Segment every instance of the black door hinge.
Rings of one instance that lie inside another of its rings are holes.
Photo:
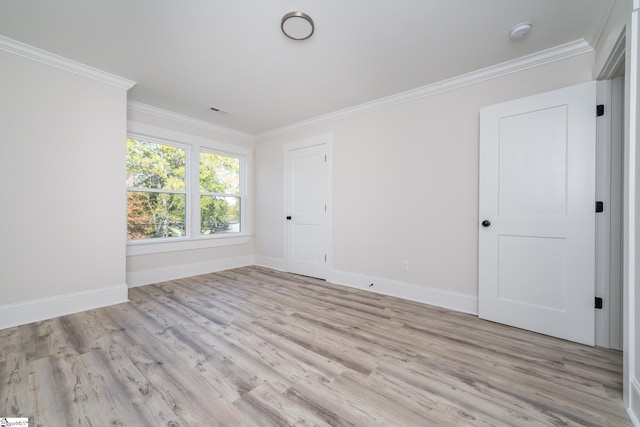
[[[597,107],[596,111],[597,113],[597,117],[603,116],[605,111],[604,105],[602,104],[598,104]]]
[[[595,308],[598,309],[602,309],[603,307],[603,299],[600,297],[595,297]]]
[[[595,204],[595,211],[596,213],[600,213],[604,212],[604,202],[600,201],[596,201]]]

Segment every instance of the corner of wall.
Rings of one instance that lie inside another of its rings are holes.
[[[286,271],[286,264],[284,259],[270,257],[259,255],[254,255],[254,265],[268,268],[280,271]]]
[[[171,267],[127,273],[127,285],[130,287],[135,287],[200,275],[241,267],[249,266],[254,264],[254,255],[245,255],[241,256],[219,259],[199,263],[183,264]]]

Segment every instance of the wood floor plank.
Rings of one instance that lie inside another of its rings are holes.
[[[253,419],[260,419],[260,426],[272,426],[276,427],[290,425],[295,426],[299,425],[312,426],[330,426],[331,424],[310,411],[305,407],[300,405],[288,398],[288,396],[273,388],[270,384],[265,382],[257,387],[253,390],[234,403],[242,412],[248,415]]]
[[[603,381],[613,376],[611,372],[601,372],[596,366],[588,371],[575,369],[571,364],[553,358],[538,349],[534,352],[525,348],[512,348],[506,344],[500,345],[500,342],[493,342],[488,347],[481,338],[474,340],[464,340],[462,344],[456,346],[458,352],[462,351],[461,360],[468,360],[474,354],[482,354],[489,364],[503,367],[509,365],[509,372],[515,374],[521,372],[531,378],[545,377],[553,380],[555,384],[561,384],[573,390],[578,389],[586,393],[592,393],[604,397]],[[442,329],[438,329],[438,324],[428,330],[408,326],[403,329],[409,331],[407,339],[411,342],[428,338],[431,343],[435,342],[446,348],[454,344],[461,344],[458,338],[459,334],[452,335]],[[457,352],[451,352],[448,356],[455,356]],[[431,331],[437,330],[436,335]],[[478,363],[477,358],[473,363]]]
[[[123,329],[114,324],[106,314],[105,310],[91,310],[62,317],[63,322],[61,324],[67,331],[73,334],[77,352],[81,354],[100,349],[108,349],[113,340],[112,338],[114,334],[123,334]]]
[[[356,349],[349,350],[344,347],[337,345],[330,337],[314,335],[297,327],[277,316],[268,323],[264,322],[256,322],[256,324],[286,340],[305,348],[312,352],[327,358],[347,368],[364,374],[368,374],[374,369],[377,364],[375,361],[367,357],[363,357],[363,352]]]
[[[432,402],[436,409],[435,414],[442,412],[455,415],[461,424],[466,423],[473,425],[493,425],[497,426],[508,425],[516,426],[523,425],[564,425],[565,421],[555,417],[550,417],[535,410],[528,411],[527,405],[514,398],[509,394],[504,394],[488,388],[478,388],[469,384],[456,375],[450,375],[439,370],[430,370],[423,368],[411,369],[410,367],[394,365],[384,365],[370,376],[379,384],[392,384],[391,388],[399,388],[422,402]]]
[[[343,365],[336,363],[330,358],[326,357],[292,341],[283,339],[279,333],[274,333],[262,327],[256,323],[233,322],[239,327],[249,330],[266,343],[275,348],[282,357],[293,360],[302,365],[312,377],[314,377],[321,381],[325,381],[329,378],[333,378],[343,372],[347,369]],[[304,378],[310,377],[305,375]]]
[[[460,395],[454,400],[448,398],[440,393],[434,393],[418,384],[388,373],[382,374],[378,369],[368,377],[372,387],[382,390],[389,396],[392,401],[400,400],[406,406],[415,408],[416,412],[423,414],[427,421],[425,425],[452,426],[464,426],[497,425],[497,420],[492,416],[488,416],[485,411],[477,411],[467,407],[459,402],[462,396]],[[535,419],[527,418],[522,419],[522,425],[535,425]],[[511,419],[521,419],[520,415]]]
[[[222,394],[216,387],[215,378],[204,373],[179,358],[183,347],[172,345],[167,346],[165,342],[159,338],[166,329],[158,330],[154,328],[150,330],[145,329],[143,325],[130,324],[131,320],[123,316],[119,316],[115,309],[110,309],[110,316],[116,323],[121,322],[128,325],[125,336],[117,336],[113,338],[121,345],[133,363],[162,396],[163,400],[167,403],[180,418],[186,420],[185,425],[203,426],[220,425],[217,421],[231,425],[241,425],[245,417],[236,408],[232,407],[231,402],[224,401]],[[146,420],[145,425],[152,425],[150,420]],[[246,386],[247,390],[254,388],[254,385]],[[156,333],[150,332],[155,329]]]
[[[82,355],[75,361],[67,366],[58,368],[64,373],[65,383],[64,389],[73,387],[73,401],[69,405],[71,410],[75,410],[75,416],[78,421],[77,425],[82,426],[102,425],[107,426],[119,425],[126,426],[133,426],[142,424],[141,414],[136,409],[127,395],[122,392],[113,374],[96,352],[90,352]],[[58,359],[57,363],[62,363],[65,359]]]
[[[17,351],[7,351],[4,355],[4,360],[0,362],[0,389],[0,414],[9,417],[27,417],[33,414],[33,401],[30,397],[30,392],[28,384],[28,372],[26,358],[24,354]]]
[[[622,402],[622,353],[581,345],[481,320],[471,315],[293,275],[261,267],[246,267],[130,289],[129,302],[0,331],[0,412],[0,416],[28,416],[31,425],[44,426],[126,425],[135,426],[431,426],[631,426]]]
[[[204,342],[196,340],[190,333],[184,333],[177,324],[159,329],[157,324],[153,329],[147,329],[148,324],[131,325],[131,321],[135,321],[134,312],[126,321],[129,325],[126,340],[120,343],[126,348],[137,350],[134,354],[130,354],[138,367],[142,367],[145,372],[156,373],[160,375],[166,375],[171,378],[171,382],[187,390],[193,389],[196,394],[200,390],[206,391],[210,397],[221,397],[225,391],[232,390],[231,398],[237,398],[241,392],[253,389],[257,384],[257,379],[245,370],[234,369],[237,365],[231,362],[227,363],[227,356],[209,346]],[[229,380],[232,385],[228,385]]]
[[[79,355],[77,343],[72,331],[65,329],[66,319],[64,316],[35,323],[35,358],[48,357],[53,356],[74,358]]]
[[[162,295],[153,296],[165,307],[164,314],[170,325],[156,335],[171,348],[193,358],[194,350],[198,360],[197,369],[203,372],[203,368],[213,360],[228,367],[233,367],[235,372],[242,372],[246,380],[237,382],[239,393],[254,387],[258,372],[263,380],[269,381],[274,385],[279,384],[282,389],[286,389],[290,385],[286,377],[256,355],[246,351],[240,343],[236,343],[229,331],[229,327],[220,327],[214,324],[203,326],[191,321],[195,316],[202,317],[188,309],[181,311],[175,309],[170,299],[164,299]],[[216,373],[215,368],[206,371]],[[229,377],[228,372],[224,377]],[[216,384],[221,384],[218,380]]]
[[[287,397],[302,407],[307,407],[316,416],[326,420],[331,426],[366,426],[399,425],[396,420],[388,420],[378,411],[358,396],[349,394],[335,387],[331,382],[311,385],[307,384],[296,384],[287,391]]]
[[[139,413],[141,420],[157,420],[157,425],[187,425],[188,420],[180,417],[163,397],[155,386],[149,381],[128,356],[127,350],[121,345],[113,342],[107,348],[95,350],[107,366],[105,368],[119,384],[117,388],[122,394],[128,398]]]
[[[57,371],[57,367],[51,362],[56,360],[49,357],[43,357],[31,362],[29,366],[31,371],[30,376],[33,387],[30,391],[33,401],[33,416],[29,415],[29,425],[34,424],[40,426],[75,425],[75,420],[71,411],[68,396],[74,391],[67,388],[60,388],[64,383]],[[94,423],[99,424],[101,420],[96,419]]]

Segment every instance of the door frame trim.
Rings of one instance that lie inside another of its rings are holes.
[[[326,180],[327,178],[326,186],[327,208],[325,226],[325,250],[327,258],[325,265],[325,281],[331,281],[333,268],[333,249],[332,240],[333,230],[332,221],[333,215],[332,204],[333,196],[332,191],[333,161],[333,142],[336,135],[332,132],[329,132],[297,140],[283,144],[283,161],[284,165],[283,170],[284,175],[283,180],[283,214],[282,218],[284,235],[284,265],[285,271],[289,272],[289,259],[288,230],[285,217],[288,206],[288,194],[287,190],[289,182],[288,165],[286,159],[287,153],[294,150],[312,147],[314,146],[325,145],[327,158],[326,165],[327,169]]]

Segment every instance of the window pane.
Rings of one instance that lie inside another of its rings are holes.
[[[201,234],[226,233],[233,233],[240,232],[240,197],[211,196],[201,196]]]
[[[128,192],[128,239],[132,240],[154,238],[180,237],[186,235],[185,226],[185,202],[186,196],[183,194],[176,194],[141,192]]]
[[[236,157],[231,157],[212,153],[200,152],[200,192],[210,192],[224,194],[239,194],[240,182],[240,159]]]
[[[177,147],[128,138],[127,143],[127,187],[172,190],[185,190],[185,178],[186,150]]]

